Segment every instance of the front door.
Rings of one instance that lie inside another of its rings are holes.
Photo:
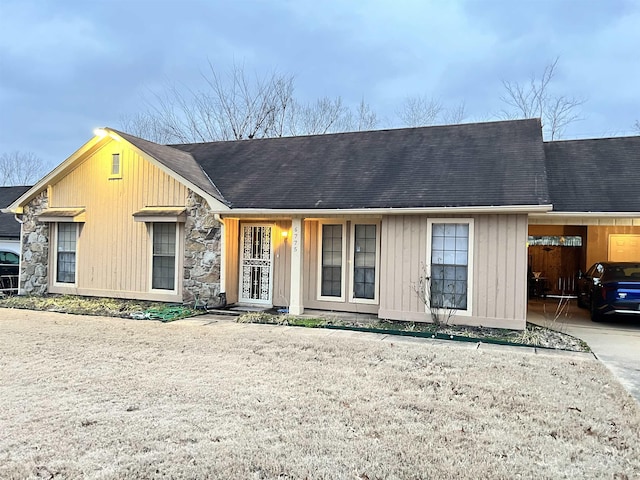
[[[239,301],[242,303],[272,305],[273,254],[271,237],[272,227],[268,225],[250,224],[242,224],[242,231],[240,269]]]
[[[613,262],[623,262],[627,261],[636,262],[640,257],[640,235],[626,234],[612,235],[609,236],[609,246],[608,261]]]

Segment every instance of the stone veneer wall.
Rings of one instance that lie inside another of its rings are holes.
[[[37,222],[37,216],[48,207],[47,192],[42,192],[24,207],[22,231],[22,257],[20,277],[20,294],[42,295],[47,293],[48,283],[49,237],[50,228],[48,223]]]
[[[196,193],[190,191],[187,200],[187,218],[185,224],[185,247],[184,268],[183,299],[186,303],[196,300],[203,303],[217,303],[220,290],[221,244],[221,225],[215,219],[206,201]]]

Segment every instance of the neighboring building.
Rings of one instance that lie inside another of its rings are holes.
[[[13,213],[0,213],[0,251],[9,251],[20,254],[20,225],[15,219]],[[32,187],[28,186],[4,186],[0,188],[0,209],[5,208]]]
[[[13,294],[18,292],[19,267],[21,246],[20,237],[20,224],[15,219],[13,214],[9,213],[0,213],[0,294],[12,293]],[[4,208],[21,196],[31,187],[27,186],[2,186],[0,189],[0,208]]]
[[[106,128],[7,208],[23,219],[22,293],[63,293],[172,301],[215,302],[223,291],[229,303],[287,307],[295,315],[307,308],[376,314],[387,319],[429,321],[430,314],[413,289],[425,271],[434,287],[445,291],[433,302],[456,307],[455,323],[521,329],[525,327],[527,304],[530,222],[547,236],[556,234],[556,225],[575,225],[575,212],[554,211],[554,194],[570,202],[573,191],[548,179],[556,173],[552,161],[554,144],[544,144],[538,119],[296,137],[163,146]],[[640,235],[640,204],[619,216],[617,210],[585,214],[579,222],[621,222]],[[631,152],[637,164],[640,149]]]

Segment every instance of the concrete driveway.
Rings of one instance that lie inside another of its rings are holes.
[[[640,403],[640,316],[629,318],[616,318],[600,323],[591,322],[588,310],[578,308],[575,300],[571,300],[565,309],[557,314],[558,298],[534,299],[529,303],[528,316],[528,321],[566,333],[583,340],[589,345],[596,356],[619,380],[635,399]]]

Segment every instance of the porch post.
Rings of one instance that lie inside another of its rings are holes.
[[[302,293],[303,293],[303,263],[304,239],[303,218],[292,218],[291,260],[291,282],[290,295],[289,314],[298,315],[303,313],[304,309]]]

